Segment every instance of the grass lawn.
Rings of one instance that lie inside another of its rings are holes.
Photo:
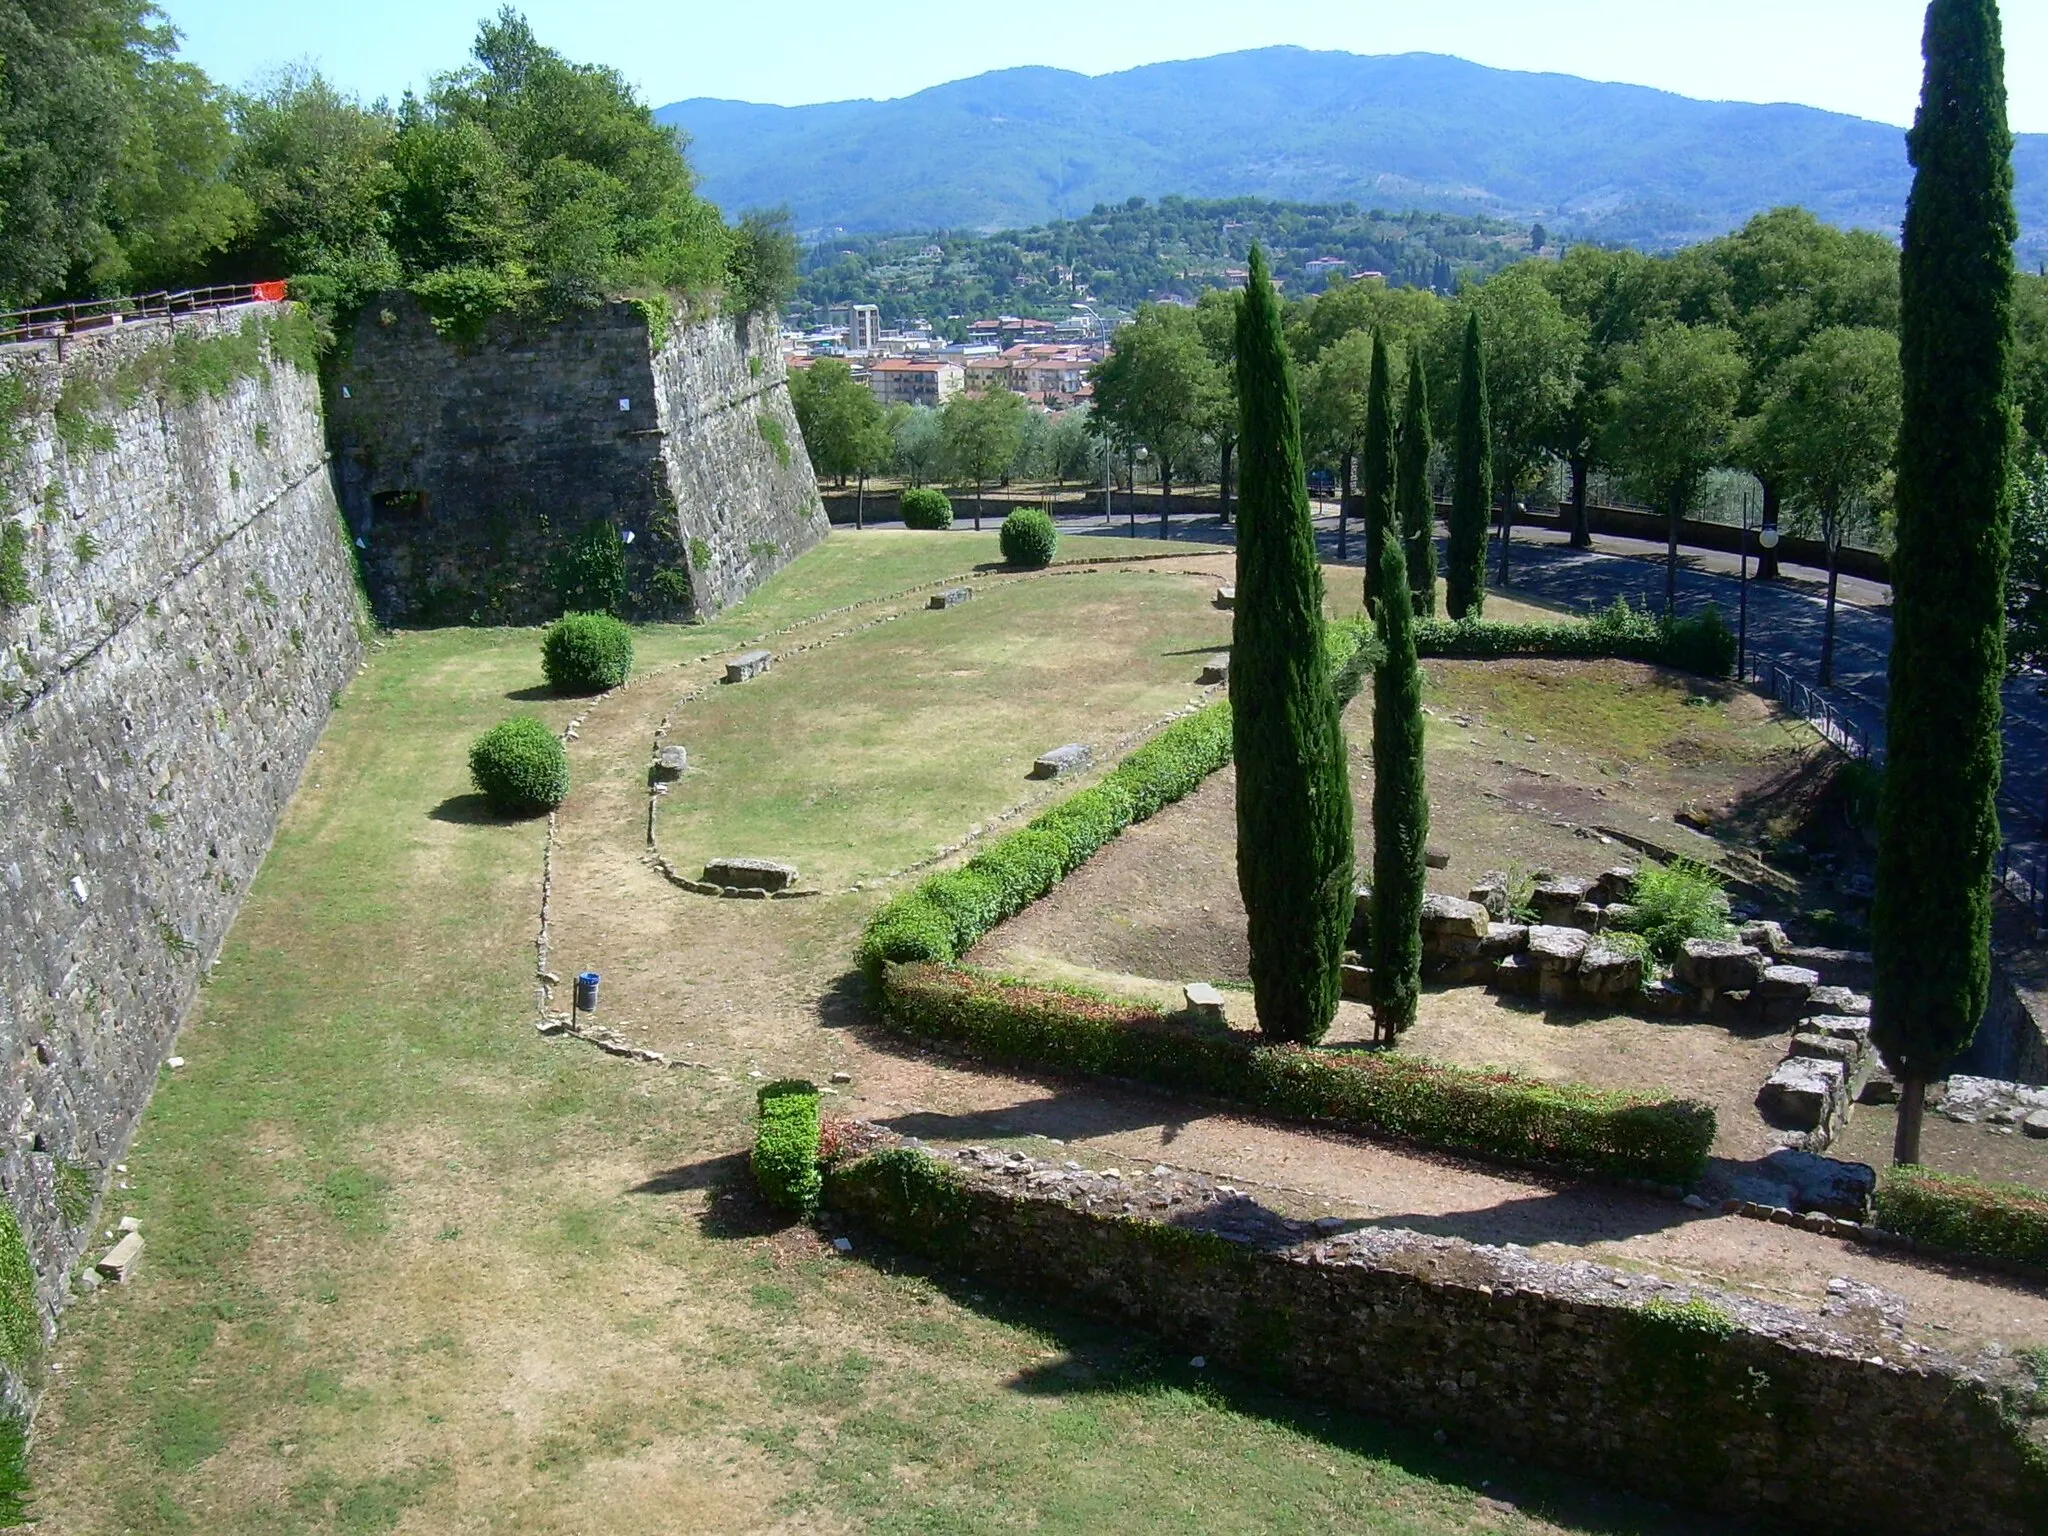
[[[532,1029],[531,949],[543,826],[454,815],[468,741],[538,680],[534,632],[449,630],[392,636],[347,693],[178,1047],[102,1219],[140,1216],[149,1250],[137,1279],[70,1308],[30,1464],[44,1530],[72,1533],[875,1531],[1445,1532],[1694,1530],[1680,1519],[1345,1414],[1302,1408],[1154,1354],[1136,1338],[1070,1323],[888,1263],[837,1258],[808,1231],[774,1229],[751,1208],[740,1170],[754,1083],[740,1073],[641,1068]],[[643,665],[712,651],[816,610],[965,569],[993,552],[993,536],[838,535],[712,627],[642,632]],[[963,664],[990,664],[1004,616],[1036,633],[1119,577],[1054,578],[958,627]],[[1155,677],[1161,643],[1197,619],[1163,609],[1129,636],[1088,627],[1079,638],[1105,671]],[[786,943],[851,948],[864,904],[824,903]],[[730,984],[772,988],[794,962],[770,929],[760,974]],[[528,705],[557,724],[581,705],[543,698]]]

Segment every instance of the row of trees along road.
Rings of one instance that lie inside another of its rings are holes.
[[[1448,299],[1370,281],[1343,283],[1285,306],[1282,324],[1299,383],[1306,461],[1333,469],[1340,483],[1339,552],[1349,558],[1350,523],[1371,491],[1358,469],[1369,442],[1373,347],[1384,343],[1391,377],[1423,376],[1433,438],[1432,487],[1456,502],[1460,484],[1455,431],[1468,330],[1476,321],[1485,351],[1488,498],[1499,530],[1499,580],[1511,579],[1512,512],[1541,476],[1562,467],[1572,543],[1589,547],[1588,504],[1593,479],[1604,471],[1668,518],[1667,598],[1675,593],[1678,528],[1714,469],[1745,469],[1761,482],[1761,524],[1819,537],[1829,551],[1830,591],[1822,680],[1831,680],[1834,593],[1842,544],[1889,528],[1899,416],[1899,250],[1877,233],[1839,231],[1789,207],[1760,215],[1736,232],[1665,257],[1585,246],[1512,266]],[[1203,444],[1222,465],[1227,516],[1234,412],[1218,407],[1231,396],[1230,294],[1212,292],[1192,308],[1146,305],[1117,336],[1112,355],[1095,370],[1096,432],[1147,449],[1160,466],[1165,518],[1177,472]],[[2048,441],[2048,278],[2018,277],[2015,394],[2035,453]],[[2018,574],[2039,591],[2045,574],[2027,566]],[[1764,553],[1762,571],[1775,575],[1775,554]]]

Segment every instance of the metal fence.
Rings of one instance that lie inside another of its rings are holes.
[[[1758,657],[1753,664],[1752,674],[1757,687],[1809,722],[1822,736],[1853,759],[1881,761],[1883,751],[1874,743],[1868,730],[1840,709],[1820,691],[1774,658]]]
[[[2009,843],[2000,848],[1995,865],[1995,880],[2013,900],[2017,901],[2031,913],[2038,928],[2048,928],[2048,855],[2035,854],[2030,865],[2025,863],[2014,844]]]
[[[175,326],[176,318],[249,303],[282,301],[287,295],[287,284],[281,280],[144,294],[45,306],[25,310],[0,312],[0,343],[65,339],[103,334],[128,324],[162,321]]]

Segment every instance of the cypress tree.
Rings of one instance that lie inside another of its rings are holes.
[[[1378,583],[1376,567],[1381,530],[1393,523],[1397,472],[1389,365],[1383,334],[1375,333],[1369,373],[1366,421],[1359,466],[1362,487],[1361,510],[1366,556],[1364,596],[1367,613],[1373,612],[1386,592]]]
[[[1414,1024],[1420,990],[1422,950],[1419,924],[1425,890],[1429,808],[1425,778],[1421,674],[1416,655],[1413,611],[1409,603],[1389,599],[1379,605],[1376,625],[1386,653],[1377,670],[1373,706],[1373,893],[1371,934],[1375,1039],[1388,1045]],[[1382,593],[1398,594],[1408,586],[1399,532],[1390,525],[1383,532],[1375,563]]]
[[[1435,509],[1427,474],[1432,450],[1427,387],[1419,348],[1410,348],[1408,387],[1399,442],[1396,507],[1403,534],[1403,554],[1416,617],[1434,618],[1436,602],[1436,556],[1434,540]]]
[[[1237,584],[1231,690],[1237,776],[1238,874],[1248,918],[1250,971],[1261,1030],[1274,1039],[1309,1042],[1321,1039],[1336,1011],[1343,948],[1352,910],[1352,812],[1339,706],[1326,671],[1322,580],[1305,486],[1297,392],[1263,252],[1255,245],[1237,323],[1240,476]]]
[[[1453,442],[1454,476],[1446,582],[1447,609],[1452,620],[1481,617],[1485,595],[1484,557],[1493,495],[1491,421],[1484,349],[1477,313],[1469,314],[1463,348]]]
[[[1923,97],[1907,146],[1916,172],[1903,231],[1900,329],[1903,415],[1896,470],[1897,531],[1886,775],[1881,804],[1876,895],[1872,915],[1875,978],[1872,1034],[1902,1090],[1895,1151],[1898,1162],[1917,1162],[1925,1086],[1970,1042],[1989,997],[1990,882],[1999,835],[1995,799],[2001,768],[2002,602],[2009,551],[2013,422],[2009,393],[2016,223],[1999,17],[1995,0],[1933,0],[1925,19]]]

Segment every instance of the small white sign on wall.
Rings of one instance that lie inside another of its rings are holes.
[[[631,399],[626,397],[621,397],[618,401],[618,408],[620,412],[629,412],[632,407]]]

